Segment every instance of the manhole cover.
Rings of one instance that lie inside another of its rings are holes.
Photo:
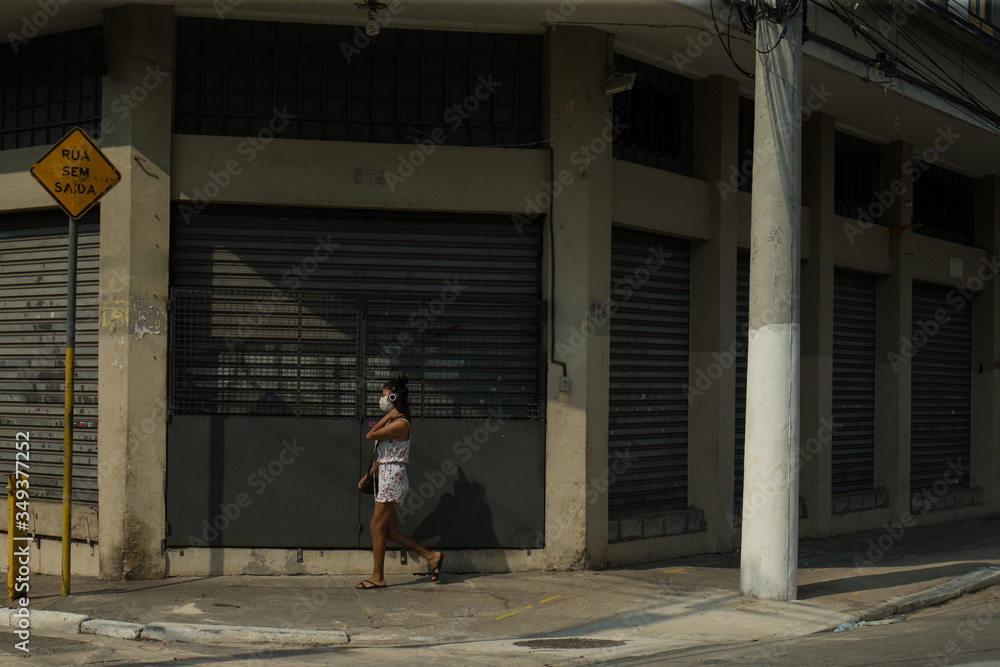
[[[534,648],[563,649],[585,649],[602,648],[625,645],[625,641],[615,640],[576,638],[556,638],[554,639],[548,639],[526,640],[514,642],[515,646]]]

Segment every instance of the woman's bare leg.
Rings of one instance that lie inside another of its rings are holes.
[[[433,567],[437,565],[440,561],[440,552],[427,550],[410,537],[400,532],[397,527],[397,503],[386,503],[390,507],[391,517],[388,522],[386,536],[388,540],[400,545],[409,550],[418,554],[423,558]]]
[[[373,546],[373,573],[369,580],[379,586],[385,585],[384,574],[384,561],[386,549],[387,530],[389,525],[395,525],[395,503],[388,503],[376,502],[370,526]]]

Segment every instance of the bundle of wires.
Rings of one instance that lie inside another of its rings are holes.
[[[968,113],[988,126],[1000,129],[1000,115],[996,111],[1000,106],[1000,94],[966,56],[967,47],[930,22],[918,12],[908,17],[906,22],[897,21],[890,10],[872,2],[866,6],[877,17],[880,26],[891,26],[894,42],[862,16],[845,6],[838,0],[831,0],[829,4],[815,4],[845,24],[874,51],[875,59],[880,54],[892,54],[901,78],[934,92],[951,105]],[[991,104],[985,102],[952,74],[944,63],[955,67],[978,82],[995,97]],[[927,34],[918,36],[905,24],[911,22]],[[932,35],[937,42],[928,39],[927,35]]]

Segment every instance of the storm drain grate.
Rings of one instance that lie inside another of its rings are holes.
[[[587,649],[613,647],[625,645],[625,641],[615,640],[576,638],[556,638],[554,639],[545,639],[527,640],[514,642],[515,646],[534,648],[563,649]]]

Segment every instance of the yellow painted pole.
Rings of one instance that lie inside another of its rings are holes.
[[[73,455],[72,446],[73,392],[74,364],[74,347],[67,347],[66,356],[66,385],[64,443],[62,543],[61,593],[64,597],[70,595],[71,547],[71,503]]]
[[[14,562],[15,509],[15,475],[11,473],[8,477],[8,520],[7,543],[7,561],[8,565],[7,576],[7,601],[12,601],[14,597],[15,571]]]
[[[75,309],[76,305],[77,227],[76,220],[69,218],[68,249],[66,336],[66,362],[65,395],[63,493],[61,593],[64,597],[70,595],[71,549],[71,529],[73,446],[72,430],[73,426],[75,330],[76,324]]]

